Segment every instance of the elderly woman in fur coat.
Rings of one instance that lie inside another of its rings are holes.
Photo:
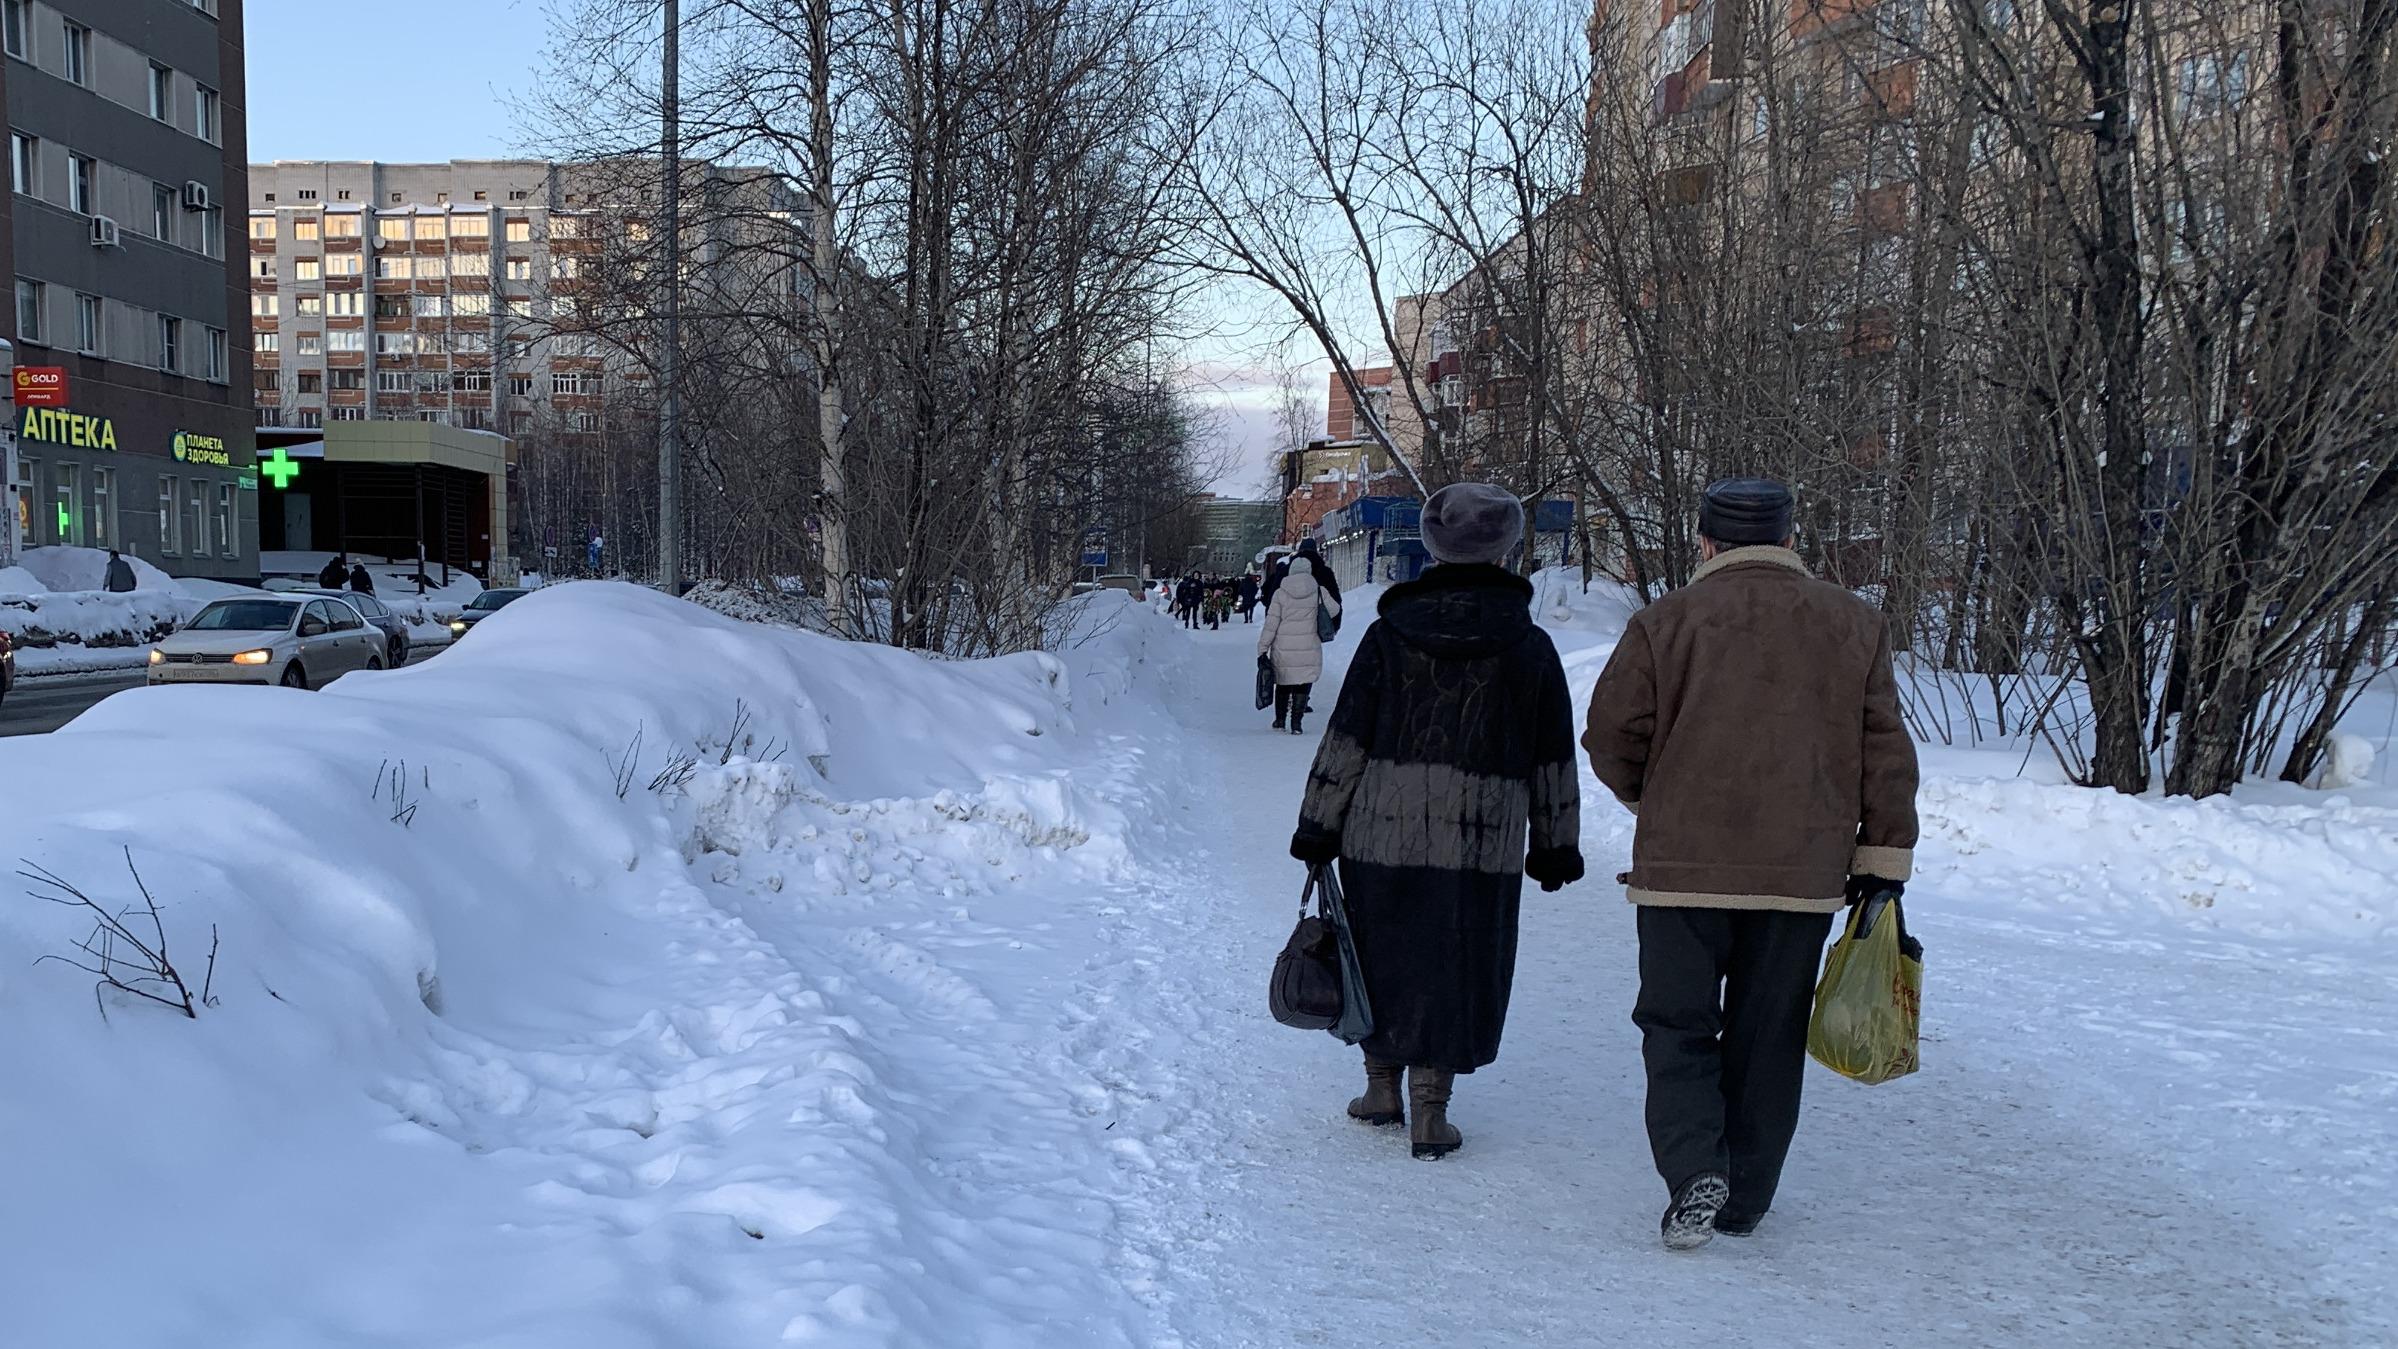
[[[1496,1060],[1512,986],[1521,881],[1528,874],[1549,892],[1580,879],[1578,767],[1566,679],[1554,646],[1531,617],[1532,586],[1505,566],[1523,538],[1523,511],[1513,494],[1486,484],[1456,484],[1433,495],[1422,512],[1423,542],[1437,564],[1420,579],[1388,590],[1349,670],[1313,767],[1291,852],[1309,864],[1337,863],[1376,1029],[1363,1043],[1368,1090],[1347,1108],[1352,1117],[1375,1126],[1408,1122],[1415,1157],[1438,1158],[1459,1148],[1463,1137],[1446,1119],[1453,1078]]]

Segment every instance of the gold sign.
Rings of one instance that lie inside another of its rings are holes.
[[[113,423],[109,418],[74,413],[60,408],[29,406],[21,410],[18,434],[21,440],[41,441],[81,448],[90,448],[114,451],[119,449]]]

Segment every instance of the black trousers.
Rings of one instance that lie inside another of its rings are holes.
[[[1730,1213],[1760,1216],[1770,1208],[1798,1120],[1813,990],[1833,915],[1641,905],[1638,910],[1640,988],[1633,1019],[1642,1032],[1647,1085],[1646,1122],[1655,1163],[1670,1191],[1701,1172],[1718,1171],[1731,1179]]]
[[[1277,684],[1276,689],[1275,714],[1275,725],[1287,725],[1288,719],[1308,711],[1308,697],[1313,684],[1283,685]]]

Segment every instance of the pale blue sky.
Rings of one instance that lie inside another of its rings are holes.
[[[502,156],[525,148],[508,103],[539,69],[547,31],[546,0],[422,0],[400,7],[346,0],[247,0],[245,28],[248,54],[250,155],[254,160],[339,158],[422,161]]]

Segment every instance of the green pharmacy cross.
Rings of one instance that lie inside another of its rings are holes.
[[[277,489],[287,489],[291,480],[299,474],[301,466],[289,458],[284,449],[279,447],[274,450],[269,458],[259,462],[259,471],[271,479]]]

